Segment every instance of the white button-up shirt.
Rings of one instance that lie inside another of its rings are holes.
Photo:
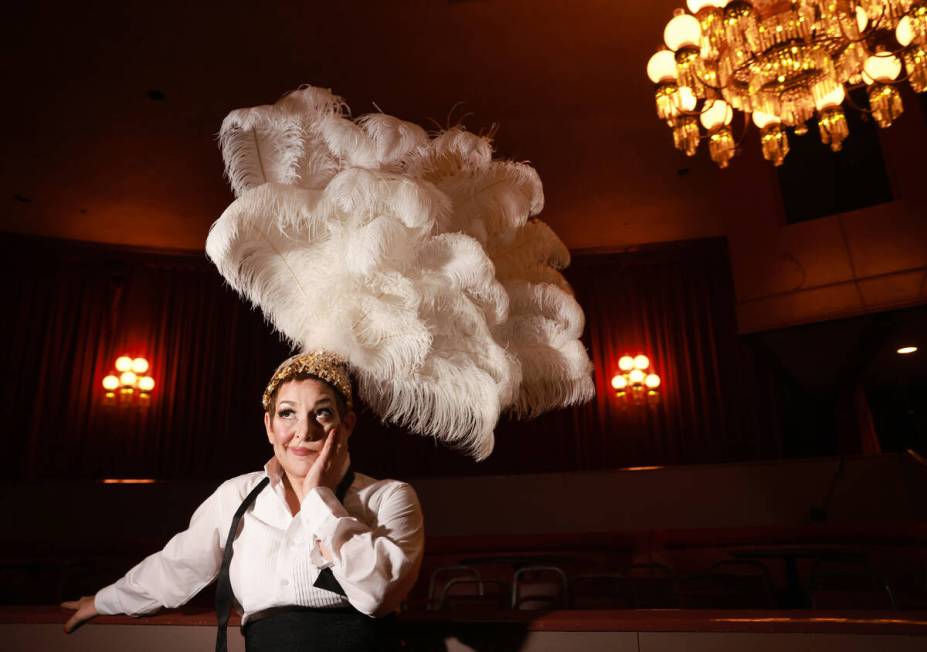
[[[343,607],[349,604],[366,615],[379,616],[396,610],[416,580],[424,549],[423,519],[417,496],[409,484],[393,480],[376,480],[357,472],[342,505],[329,488],[312,489],[303,499],[297,516],[292,515],[285,499],[282,472],[274,458],[260,471],[227,480],[196,509],[188,529],[174,536],[162,550],[146,558],[115,583],[100,590],[94,598],[98,613],[139,615],[182,605],[217,577],[232,518],[246,496],[266,475],[271,480],[244,515],[234,546],[230,575],[233,592],[244,613],[244,622],[254,612],[280,606]],[[345,597],[313,586],[321,569],[328,565],[346,593]],[[322,558],[319,541],[330,551],[331,563]]]

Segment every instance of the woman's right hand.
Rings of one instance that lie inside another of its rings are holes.
[[[95,606],[95,600],[94,596],[85,596],[75,601],[66,601],[61,603],[61,607],[68,609],[75,610],[75,612],[67,622],[64,627],[66,633],[70,633],[91,619],[98,615]]]

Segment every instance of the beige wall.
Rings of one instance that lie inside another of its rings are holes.
[[[755,143],[747,146],[747,151],[728,172],[730,200],[718,206],[723,212],[736,289],[739,331],[752,332],[927,303],[927,118],[912,94],[905,94],[906,113],[892,128],[878,131],[895,201],[890,203],[792,225],[786,225],[774,171],[770,165],[758,160]]]

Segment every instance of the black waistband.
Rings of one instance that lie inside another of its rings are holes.
[[[346,607],[324,608],[291,605],[287,606],[274,607],[258,611],[248,616],[247,622],[243,625],[242,630],[251,624],[270,617],[286,613],[307,613],[330,614],[360,614],[357,610],[350,606]]]
[[[314,650],[323,650],[327,652],[398,652],[394,617],[372,618],[351,607],[323,608],[284,606],[262,610],[251,615],[242,630],[247,652],[270,652]]]

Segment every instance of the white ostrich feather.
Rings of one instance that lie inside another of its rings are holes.
[[[283,97],[276,105],[233,111],[222,124],[220,144],[236,199],[210,229],[206,251],[228,283],[256,306],[295,348],[328,350],[349,360],[362,398],[379,416],[461,449],[481,460],[492,452],[496,422],[505,410],[524,417],[591,398],[590,361],[580,341],[584,316],[559,271],[569,263],[568,251],[548,227],[533,217],[543,208],[543,190],[536,172],[526,164],[493,160],[491,141],[456,127],[430,138],[422,128],[381,113],[350,120],[344,102],[326,90],[306,86]]]

